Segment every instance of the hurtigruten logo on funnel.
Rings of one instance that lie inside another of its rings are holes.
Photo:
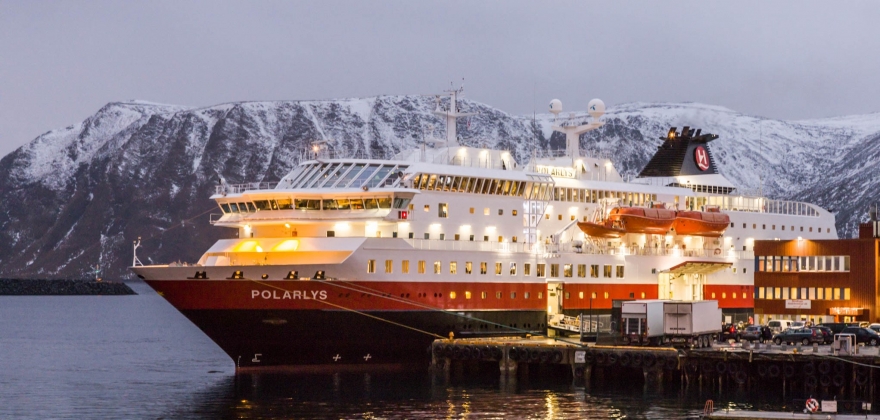
[[[694,160],[698,168],[702,171],[708,170],[710,166],[708,154],[705,148],[701,146],[697,146],[694,150]]]

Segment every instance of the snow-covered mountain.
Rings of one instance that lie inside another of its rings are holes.
[[[445,137],[445,123],[433,114],[434,98],[419,96],[386,96],[357,99],[228,103],[201,109],[136,101],[110,103],[81,123],[43,134],[0,161],[0,276],[81,277],[100,264],[104,278],[129,277],[133,239],[144,237],[139,256],[146,264],[196,260],[214,241],[233,232],[209,227],[208,213],[219,211],[209,198],[220,175],[230,183],[279,180],[296,164],[314,141],[323,140],[334,150],[369,157],[389,157],[401,150],[418,147],[427,132]],[[721,172],[743,190],[762,191],[766,196],[811,202],[836,211],[840,236],[849,237],[880,192],[870,186],[880,159],[880,114],[799,121],[782,121],[744,115],[722,107],[691,103],[629,103],[608,108],[603,128],[581,136],[581,149],[611,156],[623,177],[636,175],[649,159],[669,127],[689,125],[721,136],[711,145]],[[463,144],[509,149],[520,162],[526,162],[534,149],[564,148],[564,136],[551,132],[552,115],[515,116],[474,101],[460,100],[461,109],[479,114],[458,122]]]

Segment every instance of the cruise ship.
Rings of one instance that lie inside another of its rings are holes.
[[[717,300],[727,321],[743,320],[754,314],[755,239],[837,239],[833,214],[810,203],[776,200],[739,190],[718,171],[709,144],[719,136],[686,127],[657,134],[663,143],[639,175],[625,182],[607,156],[590,156],[579,151],[579,135],[603,125],[604,103],[591,100],[588,115],[559,118],[561,103],[554,99],[549,108],[556,117],[553,129],[566,135],[566,150],[535,152],[527,162],[518,162],[510,152],[459,145],[455,120],[466,115],[457,107],[457,91],[450,91],[448,103],[434,112],[447,122],[446,136],[387,160],[343,158],[316,144],[310,155],[277,183],[219,184],[211,197],[220,209],[210,223],[230,230],[230,238],[217,241],[196,263],[143,266],[136,261],[131,269],[224,350],[239,370],[341,366],[397,366],[428,361],[428,347],[435,338],[528,334],[562,334],[576,326],[578,330],[615,329],[610,313],[624,301],[635,299]]]

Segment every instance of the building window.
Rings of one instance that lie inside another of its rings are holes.
[[[529,263],[524,263],[524,276],[530,276],[531,270],[531,264]]]
[[[392,273],[393,271],[393,260],[385,260],[385,273]]]
[[[472,274],[472,262],[469,261],[465,263],[465,273],[468,274]]]
[[[559,264],[551,264],[550,266],[551,270],[550,275],[551,278],[558,278],[559,276]]]
[[[572,277],[573,275],[572,264],[564,264],[563,268],[564,270],[563,275],[564,273],[564,277]]]
[[[599,276],[599,265],[593,264],[590,267],[590,277],[593,278],[598,278]]]
[[[603,268],[603,277],[606,278],[611,278],[612,276],[612,266],[610,265],[604,265]]]
[[[616,278],[624,278],[624,265],[617,265],[616,268]]]
[[[487,263],[485,262],[481,262],[480,265],[480,274],[484,275],[487,274]]]
[[[498,262],[496,262],[495,265],[495,275],[496,275],[500,276],[502,273],[502,263]]]
[[[543,263],[537,263],[536,266],[536,273],[537,277],[541,278],[545,278],[545,264]]]
[[[587,277],[586,276],[586,265],[584,264],[578,264],[578,277],[583,278]]]
[[[434,274],[441,274],[442,270],[441,263],[441,261],[435,261],[434,264]]]
[[[516,276],[517,272],[516,262],[511,262],[510,265],[510,272],[509,270],[510,276]]]
[[[457,274],[457,262],[450,262],[450,274]]]
[[[408,260],[404,260],[402,261],[401,272],[404,274],[408,274],[409,272],[409,262]]]
[[[420,260],[419,262],[418,260],[418,274],[425,274],[426,270],[426,263],[424,260]]]
[[[375,273],[375,260],[371,259],[369,261],[368,259],[367,273]]]

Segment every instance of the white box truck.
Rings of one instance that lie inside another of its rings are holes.
[[[716,300],[686,301],[668,301],[664,303],[663,311],[664,315],[664,343],[670,343],[674,346],[692,346],[696,348],[709,347],[721,330],[722,324],[722,313]]]
[[[662,343],[664,333],[663,318],[664,304],[669,301],[659,300],[637,300],[624,302],[621,309],[621,337],[624,344],[635,345],[658,345]]]

